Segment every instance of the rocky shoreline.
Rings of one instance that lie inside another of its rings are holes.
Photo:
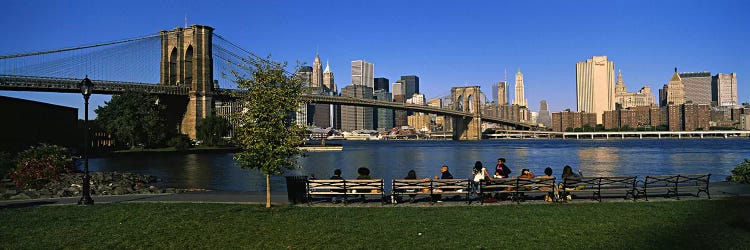
[[[144,194],[179,193],[183,192],[196,191],[191,189],[161,188],[156,186],[161,180],[153,176],[133,173],[105,172],[95,172],[91,173],[91,195],[111,195]],[[3,179],[0,184],[0,200],[11,200],[26,199],[49,198],[72,197],[81,196],[83,173],[62,174],[58,181],[53,181],[48,183],[41,188],[20,190],[16,188],[15,184],[9,179]]]

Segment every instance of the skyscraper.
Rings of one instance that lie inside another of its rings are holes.
[[[405,84],[403,80],[397,80],[393,85],[393,102],[399,102],[404,103],[407,98],[405,94]],[[394,110],[394,126],[397,127],[404,126],[408,125],[407,114],[406,110]]]
[[[341,129],[345,131],[350,131],[364,129],[369,130],[373,129],[373,108],[369,107],[347,106],[342,104],[341,109]],[[373,91],[370,87],[359,85],[350,85],[342,88],[342,96],[366,99],[373,99]]]
[[[420,78],[414,75],[408,75],[406,76],[401,76],[401,80],[404,85],[405,94],[406,98],[410,98],[413,94],[418,93],[420,93],[419,79]]]
[[[502,81],[493,85],[493,89],[494,93],[493,94],[496,99],[495,100],[497,105],[506,105],[508,102],[507,98],[506,100],[507,94],[507,82],[503,81]]]
[[[386,108],[376,108],[373,113],[374,115],[373,124],[377,130],[382,131],[388,130],[394,127],[394,110]],[[383,89],[375,90],[373,97],[377,100],[384,101],[392,101],[392,97],[390,93]],[[377,77],[376,82],[377,84]]]
[[[323,84],[325,88],[328,92],[337,93],[337,89],[336,85],[334,81],[334,74],[330,70],[328,62],[327,62],[325,70],[323,74]]]
[[[667,93],[667,106],[672,104],[676,105],[680,105],[685,103],[685,93],[684,86],[680,77],[677,71],[676,67],[674,73],[668,84]]]
[[[613,110],[615,106],[614,71],[614,62],[608,60],[606,56],[596,56],[576,64],[576,81],[577,103],[577,108],[578,112],[596,113],[597,124],[602,124],[602,115],[604,111]]]
[[[515,94],[513,103],[514,105],[523,106],[527,106],[527,102],[525,98],[524,89],[524,84],[523,75],[521,72],[520,68],[519,68],[515,78]]]
[[[374,64],[370,63],[363,60],[352,61],[352,85],[360,85],[368,87],[371,89],[374,89]]]
[[[540,108],[538,113],[537,122],[543,124],[545,127],[550,128],[552,124],[550,113],[548,109],[546,100],[541,100],[540,103]]]
[[[319,55],[316,53],[312,68],[312,77],[311,86],[314,87],[319,87],[323,86],[323,75],[322,66]]]
[[[695,104],[711,104],[712,98],[712,88],[711,90],[712,78],[710,72],[684,72],[679,74],[681,79],[684,86],[684,93],[686,102],[690,101]]]
[[[309,66],[302,66],[296,74],[297,76],[301,78],[303,88],[304,87],[310,87],[311,85],[312,76],[313,68]]]
[[[374,78],[374,89],[375,91],[380,90],[384,90],[385,92],[389,92],[390,87],[389,84],[389,79],[380,77],[381,78]]]
[[[736,73],[732,73],[728,74],[719,73],[712,77],[712,101],[716,103],[716,105],[721,106],[734,106],[738,105],[737,86],[737,82]]]

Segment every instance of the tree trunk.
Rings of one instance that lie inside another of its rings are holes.
[[[266,208],[270,208],[271,206],[271,201],[270,184],[270,175],[268,174],[266,174]]]

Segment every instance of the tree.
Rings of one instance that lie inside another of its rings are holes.
[[[230,127],[229,121],[222,117],[216,116],[211,116],[201,120],[197,126],[197,138],[203,141],[203,143],[209,146],[213,146],[220,145],[224,142],[222,137],[228,135]]]
[[[283,173],[287,169],[298,167],[297,157],[301,152],[299,148],[303,143],[302,136],[305,130],[294,122],[292,116],[301,103],[300,97],[302,89],[301,79],[285,72],[286,63],[272,62],[270,56],[265,59],[249,59],[250,68],[245,69],[250,73],[250,78],[234,73],[239,88],[246,91],[242,101],[245,108],[238,118],[240,125],[236,132],[242,151],[234,156],[239,166],[244,168],[256,169],[266,175],[266,207],[270,208],[270,176]]]
[[[175,133],[174,129],[170,130],[166,123],[166,107],[157,104],[157,98],[144,92],[127,91],[118,95],[114,95],[110,101],[105,102],[105,106],[98,107],[95,111],[97,115],[97,121],[106,132],[112,134],[117,142],[123,142],[131,148],[142,144],[146,147],[154,147],[164,145],[167,139]]]

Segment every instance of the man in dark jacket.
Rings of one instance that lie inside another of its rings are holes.
[[[502,178],[508,178],[511,172],[510,168],[506,165],[505,166],[506,159],[504,158],[498,158],[497,164],[496,167],[496,172],[499,173]]]

